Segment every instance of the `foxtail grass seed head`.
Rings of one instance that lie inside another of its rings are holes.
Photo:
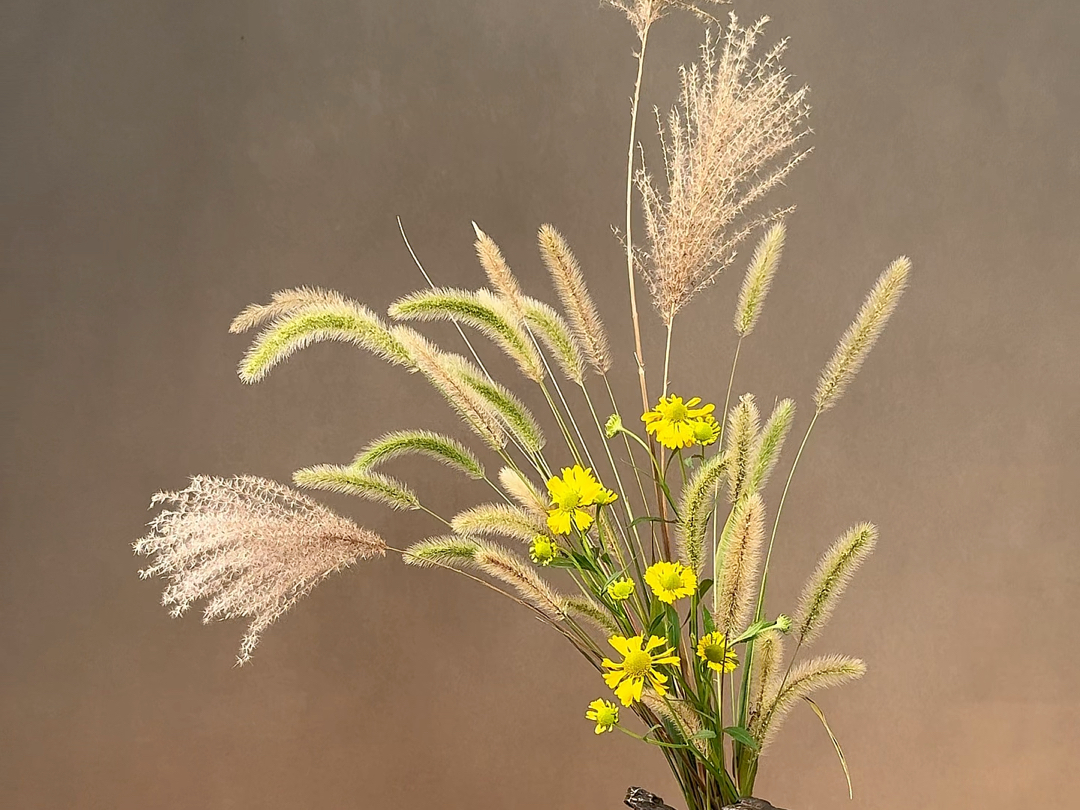
[[[546,581],[540,577],[528,562],[502,547],[484,541],[474,556],[474,561],[480,569],[493,577],[514,587],[526,602],[530,604],[553,621],[560,621],[566,617],[562,599]]]
[[[715,587],[714,618],[718,630],[730,635],[743,628],[751,617],[757,592],[756,584],[764,536],[764,505],[759,493],[753,493],[738,502],[733,512],[732,527],[723,550]]]
[[[756,60],[753,54],[768,18],[742,29],[733,14],[720,46],[706,38],[700,63],[681,71],[682,92],[679,103],[671,112],[666,126],[660,124],[666,184],[659,185],[645,169],[638,174],[648,247],[637,258],[662,321],[667,326],[696,293],[711,283],[734,259],[737,248],[755,229],[778,215],[753,215],[755,204],[777,186],[808,153],[799,147],[807,132],[807,89],[789,90],[789,75],[780,60],[787,44],[784,40]]]
[[[476,391],[461,379],[462,369],[470,366],[469,361],[457,355],[447,354],[414,330],[404,327],[395,327],[392,331],[393,335],[404,347],[415,366],[460,416],[464,422],[492,448],[500,452],[508,440],[501,421],[488,404]],[[477,377],[482,373],[476,368]]]
[[[523,508],[502,504],[483,504],[464,511],[452,518],[451,525],[456,533],[467,536],[480,535],[488,536],[495,535],[513,538],[529,544],[538,535],[544,535],[546,531],[545,519]]]
[[[297,470],[293,476],[294,483],[301,487],[352,495],[389,506],[394,509],[415,510],[421,507],[416,495],[403,483],[391,477],[375,472],[354,467],[324,464]]]
[[[348,300],[338,292],[315,287],[306,286],[274,292],[270,304],[252,304],[246,307],[232,322],[229,329],[230,333],[238,334],[255,327],[313,305],[321,305],[334,307],[348,304]]]
[[[768,420],[756,438],[752,449],[748,490],[757,491],[764,488],[779,458],[784,443],[793,423],[795,412],[795,402],[789,399],[785,399],[778,402]]]
[[[814,641],[828,621],[853,575],[872,552],[876,544],[878,533],[876,527],[868,523],[862,523],[849,530],[836,541],[823,556],[803,589],[795,619],[795,631],[800,643],[806,645]]]
[[[572,618],[585,620],[608,635],[618,634],[620,630],[617,620],[606,607],[603,607],[587,596],[578,597],[564,597],[563,602],[564,613]]]
[[[852,323],[842,337],[836,349],[821,373],[814,396],[814,400],[819,413],[832,408],[843,394],[877,340],[895,309],[907,285],[911,264],[907,257],[899,257],[878,278]]]
[[[577,261],[561,234],[551,224],[540,227],[538,238],[541,256],[550,273],[556,290],[570,321],[573,330],[590,364],[598,374],[604,374],[611,366],[610,350],[606,332]]]
[[[545,376],[543,364],[535,345],[519,325],[520,320],[508,303],[484,289],[474,292],[449,288],[440,288],[415,292],[393,303],[388,312],[395,320],[444,321],[463,323],[476,329],[494,342],[515,362],[526,377],[539,383]]]
[[[769,291],[782,254],[786,231],[784,224],[779,222],[769,228],[759,242],[752,257],[740,292],[735,315],[735,331],[741,337],[745,337],[751,333],[760,316],[764,301]]]
[[[731,410],[728,419],[728,434],[726,450],[729,500],[733,504],[746,494],[753,475],[754,452],[758,437],[760,420],[760,414],[754,398],[751,394],[745,394]]]
[[[294,353],[313,343],[332,341],[351,343],[372,352],[388,362],[398,365],[411,365],[409,354],[382,321],[367,307],[334,294],[326,294],[325,299],[285,311],[271,321],[255,339],[239,365],[238,374],[244,383],[254,383],[260,381],[277,365],[285,361]],[[245,310],[237,319],[240,325],[257,322],[261,316]]]
[[[764,696],[771,691],[775,694],[779,687],[780,680],[783,673],[782,668],[784,656],[784,644],[782,634],[776,630],[764,631],[755,641],[748,705],[748,716],[752,730],[759,723],[762,715]]]
[[[366,446],[354,459],[353,466],[362,469],[371,469],[378,465],[399,457],[411,454],[427,456],[463,472],[472,479],[483,479],[485,474],[482,464],[473,452],[459,441],[443,435],[423,430],[408,430],[389,433]]]
[[[479,546],[475,540],[454,535],[445,535],[424,540],[410,546],[404,551],[403,560],[408,564],[421,567],[444,566],[459,568],[467,566],[473,562]]]
[[[504,467],[499,472],[499,481],[504,491],[521,507],[533,515],[545,519],[547,514],[547,500],[541,490],[522,473],[514,468]]]
[[[727,467],[727,455],[714,454],[698,467],[683,490],[679,513],[681,518],[676,537],[680,560],[700,576],[705,565],[705,538],[708,524],[717,495],[719,482]]]
[[[522,302],[524,320],[532,334],[537,337],[555,359],[563,373],[566,377],[580,386],[584,386],[585,370],[585,361],[579,344],[569,325],[557,311],[545,303],[533,298],[525,297]]]
[[[150,565],[139,573],[143,577],[161,576],[169,581],[161,600],[174,616],[182,615],[193,603],[206,599],[203,621],[241,617],[251,620],[237,656],[241,664],[249,660],[262,632],[324,578],[360,560],[382,555],[387,547],[381,538],[294,490],[269,480],[252,476],[226,478],[195,476],[183,491],[156,493],[150,504],[164,507],[149,523],[150,532],[134,544],[135,553],[148,557]]]
[[[493,289],[510,307],[520,320],[524,315],[522,304],[524,296],[517,279],[510,268],[497,244],[473,222],[473,226],[476,236],[475,248],[478,258]]]
[[[537,453],[544,447],[545,439],[535,418],[522,401],[505,386],[495,381],[485,374],[473,363],[460,355],[444,354],[442,358],[443,369],[471,396],[478,402],[480,408],[486,411],[489,416],[507,429],[521,448],[531,453]]]
[[[781,686],[767,692],[764,698],[764,707],[756,728],[750,730],[760,743],[762,752],[771,744],[782,722],[798,700],[823,689],[844,684],[862,677],[866,670],[865,663],[858,659],[839,655],[829,655],[802,661],[794,665],[786,679],[780,679]]]

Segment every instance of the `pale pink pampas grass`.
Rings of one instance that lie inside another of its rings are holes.
[[[134,543],[135,553],[149,557],[151,565],[140,572],[141,577],[162,576],[169,580],[161,599],[175,617],[183,614],[196,600],[205,599],[204,621],[241,617],[251,619],[237,658],[241,664],[249,660],[262,632],[324,578],[360,560],[383,554],[387,546],[380,537],[290,488],[260,477],[242,476],[227,479],[209,476],[194,476],[188,488],[174,492],[158,492],[150,505],[169,504],[149,523],[150,533]]]

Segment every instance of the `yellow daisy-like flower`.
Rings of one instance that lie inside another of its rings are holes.
[[[634,581],[628,578],[616,579],[605,589],[609,597],[616,601],[622,601],[628,599],[634,592],[636,587]]]
[[[619,708],[612,702],[601,699],[597,699],[589,704],[589,711],[585,714],[586,719],[596,722],[595,732],[597,735],[612,731],[619,721]]]
[[[534,563],[544,566],[550,565],[558,555],[558,546],[552,539],[544,535],[537,535],[533,540],[530,549],[530,557]]]
[[[737,654],[729,647],[725,635],[720,632],[712,632],[702,637],[697,646],[697,654],[699,658],[707,663],[708,668],[718,672],[726,673],[731,672],[737,668],[739,662]]]
[[[606,489],[595,479],[590,468],[583,468],[576,464],[573,468],[562,468],[562,477],[551,477],[547,483],[548,492],[551,498],[551,506],[548,511],[547,525],[554,534],[570,534],[572,524],[580,531],[586,531],[591,525],[594,519],[592,514],[584,508],[591,505],[611,503],[617,496],[611,491]]]
[[[658,599],[668,604],[672,604],[678,599],[692,595],[697,587],[697,577],[693,570],[688,567],[676,562],[663,561],[654,564],[645,571],[645,580]]]
[[[693,423],[692,429],[695,443],[704,446],[708,446],[716,442],[720,435],[720,424],[711,414],[706,417],[700,419]]]
[[[665,639],[651,635],[646,643],[642,636],[629,637],[611,636],[608,643],[623,656],[623,662],[616,663],[606,658],[602,661],[602,666],[612,671],[603,674],[605,681],[625,707],[636,701],[640,701],[646,680],[659,697],[665,695],[668,678],[655,669],[659,665],[679,665],[679,659],[672,648],[665,648]]]
[[[678,449],[688,447],[695,443],[694,429],[697,422],[711,414],[715,406],[709,403],[701,407],[695,407],[702,401],[697,396],[685,402],[680,397],[672,395],[667,397],[661,397],[656,408],[643,414],[642,419],[645,423],[647,432],[655,435],[658,442],[669,449]]]

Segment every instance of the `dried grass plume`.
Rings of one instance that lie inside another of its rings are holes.
[[[187,488],[174,492],[159,492],[151,499],[152,506],[169,505],[150,521],[150,533],[133,544],[136,553],[150,558],[150,565],[139,573],[143,577],[161,576],[169,580],[161,599],[175,617],[182,615],[195,601],[206,600],[203,621],[241,617],[251,620],[241,643],[238,662],[248,662],[262,632],[324,578],[358,561],[383,554],[387,547],[381,538],[292,489],[263,478],[245,475],[228,479],[196,475]]]

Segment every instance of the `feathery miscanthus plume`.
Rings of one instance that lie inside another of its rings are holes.
[[[520,326],[517,314],[507,302],[485,289],[474,292],[449,288],[417,291],[396,301],[389,307],[389,314],[397,320],[444,321],[460,322],[475,328],[494,342],[515,362],[526,377],[537,382],[543,381],[545,374],[543,364],[535,345]]]
[[[862,677],[866,670],[865,663],[858,659],[839,655],[828,655],[800,662],[793,667],[787,678],[781,680],[782,686],[766,693],[762,712],[751,732],[761,745],[762,751],[771,743],[784,718],[798,700],[822,689],[840,685]]]
[[[404,483],[385,475],[353,466],[323,464],[297,470],[293,475],[293,482],[301,487],[352,495],[389,506],[394,509],[415,510],[421,508],[417,497]]]
[[[900,257],[893,262],[879,277],[862,305],[853,322],[845,332],[832,356],[825,366],[820,376],[814,397],[818,412],[824,412],[835,405],[859,369],[887,323],[906,287],[912,263],[907,257]]]
[[[424,567],[439,566],[459,567],[473,562],[479,546],[475,540],[454,535],[447,535],[425,539],[410,546],[404,551],[403,560],[408,564]]]
[[[292,306],[301,296],[297,290],[293,290],[281,300],[264,307],[266,312],[255,311],[249,306],[233,323],[234,331],[260,322],[269,316],[274,318],[255,339],[239,365],[238,374],[245,383],[253,383],[263,379],[273,367],[286,360],[295,352],[315,342],[334,341],[351,343],[366,349],[392,364],[411,366],[411,360],[405,349],[378,316],[365,306],[334,293],[313,290],[311,303]],[[274,317],[273,312],[283,313]]]
[[[740,500],[735,506],[730,531],[726,533],[714,594],[714,619],[718,630],[729,636],[745,626],[749,621],[754,605],[756,576],[760,562],[762,545],[764,538],[764,505],[760,495],[755,492]]]
[[[689,11],[712,22],[715,18],[705,10],[705,5],[720,5],[727,4],[731,0],[702,0],[698,3],[691,0],[602,0],[607,4],[623,12],[640,38],[647,29],[673,9],[681,9]]]
[[[746,492],[753,472],[754,452],[759,430],[760,416],[754,397],[750,394],[745,394],[731,410],[728,417],[726,448],[729,500],[735,504]]]
[[[251,619],[238,656],[241,663],[248,661],[261,633],[324,578],[358,561],[383,554],[386,547],[381,538],[292,489],[259,477],[241,476],[228,479],[196,475],[186,489],[175,492],[158,492],[151,505],[170,505],[151,520],[149,534],[134,543],[135,552],[150,558],[151,565],[139,573],[142,577],[161,576],[170,580],[161,600],[177,617],[198,600],[207,600],[203,621],[240,617]]]
[[[806,133],[807,89],[788,90],[789,76],[780,62],[787,41],[780,42],[759,61],[752,61],[752,53],[768,18],[742,29],[733,14],[718,57],[714,43],[707,39],[703,47],[701,63],[681,71],[682,89],[679,105],[669,115],[666,131],[660,126],[667,186],[665,194],[646,171],[638,175],[649,251],[640,257],[643,273],[662,321],[669,326],[676,313],[731,262],[738,246],[763,219],[750,217],[750,208],[785,177],[807,153],[795,149]]]
[[[748,715],[752,726],[761,715],[765,695],[771,691],[775,694],[781,679],[781,666],[783,662],[783,637],[778,630],[768,630],[757,636],[753,650],[753,662],[750,683],[750,690],[748,702]]]
[[[609,635],[620,635],[622,630],[615,619],[609,611],[587,596],[567,597],[563,599],[563,608],[565,613],[573,618],[579,618],[587,620],[599,629]]]
[[[460,442],[444,435],[424,430],[407,430],[389,433],[370,443],[355,458],[351,466],[363,469],[371,469],[384,462],[409,454],[420,454],[434,459],[463,472],[472,479],[483,479],[485,475],[483,466],[473,451]]]
[[[523,449],[535,453],[543,448],[545,439],[535,418],[526,406],[505,386],[493,380],[482,372],[475,364],[460,355],[446,353],[441,356],[444,369],[462,385],[476,396],[484,408],[508,428]]]
[[[782,254],[786,231],[784,224],[780,221],[768,229],[759,242],[752,257],[739,294],[734,323],[737,334],[741,337],[745,337],[751,333],[757,322],[777,268]]]
[[[497,244],[484,232],[479,227],[476,222],[472,222],[476,237],[475,248],[477,256],[495,292],[504,299],[519,318],[524,317],[522,302],[524,296],[519,284]]]
[[[541,490],[520,472],[509,467],[503,467],[499,474],[499,481],[506,493],[524,509],[536,516],[543,518],[546,516],[547,500]]]
[[[538,240],[541,256],[552,278],[554,286],[572,325],[573,331],[584,350],[589,363],[597,373],[604,374],[612,366],[607,335],[576,259],[563,237],[553,226],[545,224],[539,229]]]
[[[524,297],[522,303],[524,320],[530,329],[543,343],[555,358],[566,377],[580,386],[584,386],[585,362],[581,348],[569,325],[555,309],[543,302],[531,297]]]
[[[705,564],[705,539],[708,520],[711,515],[719,481],[727,469],[727,455],[718,453],[711,456],[696,469],[681,496],[680,511],[680,523],[677,534],[677,547],[681,561],[700,576]]]
[[[483,504],[461,512],[452,518],[451,525],[456,533],[467,536],[478,535],[500,535],[530,542],[538,535],[546,535],[547,529],[544,519],[529,510],[504,504]]]
[[[416,367],[468,425],[492,448],[501,451],[507,440],[501,421],[493,412],[485,400],[448,368],[451,357],[414,330],[403,327],[396,327],[391,331],[394,338],[401,343]],[[470,362],[456,355],[451,355],[457,359],[453,366],[457,369]]]
[[[748,490],[755,491],[764,488],[779,458],[781,449],[793,423],[795,411],[795,402],[789,398],[778,402],[769,418],[757,437],[752,454]]]
[[[829,619],[853,575],[874,549],[878,535],[876,527],[869,523],[862,523],[850,529],[833,544],[824,555],[803,589],[794,622],[794,632],[800,644],[809,644],[819,636],[821,630]]]
[[[491,543],[484,542],[479,544],[473,559],[477,566],[486,573],[514,587],[524,600],[535,607],[551,619],[557,621],[566,617],[562,599],[546,581],[536,573],[535,569],[524,559],[501,547]]]

